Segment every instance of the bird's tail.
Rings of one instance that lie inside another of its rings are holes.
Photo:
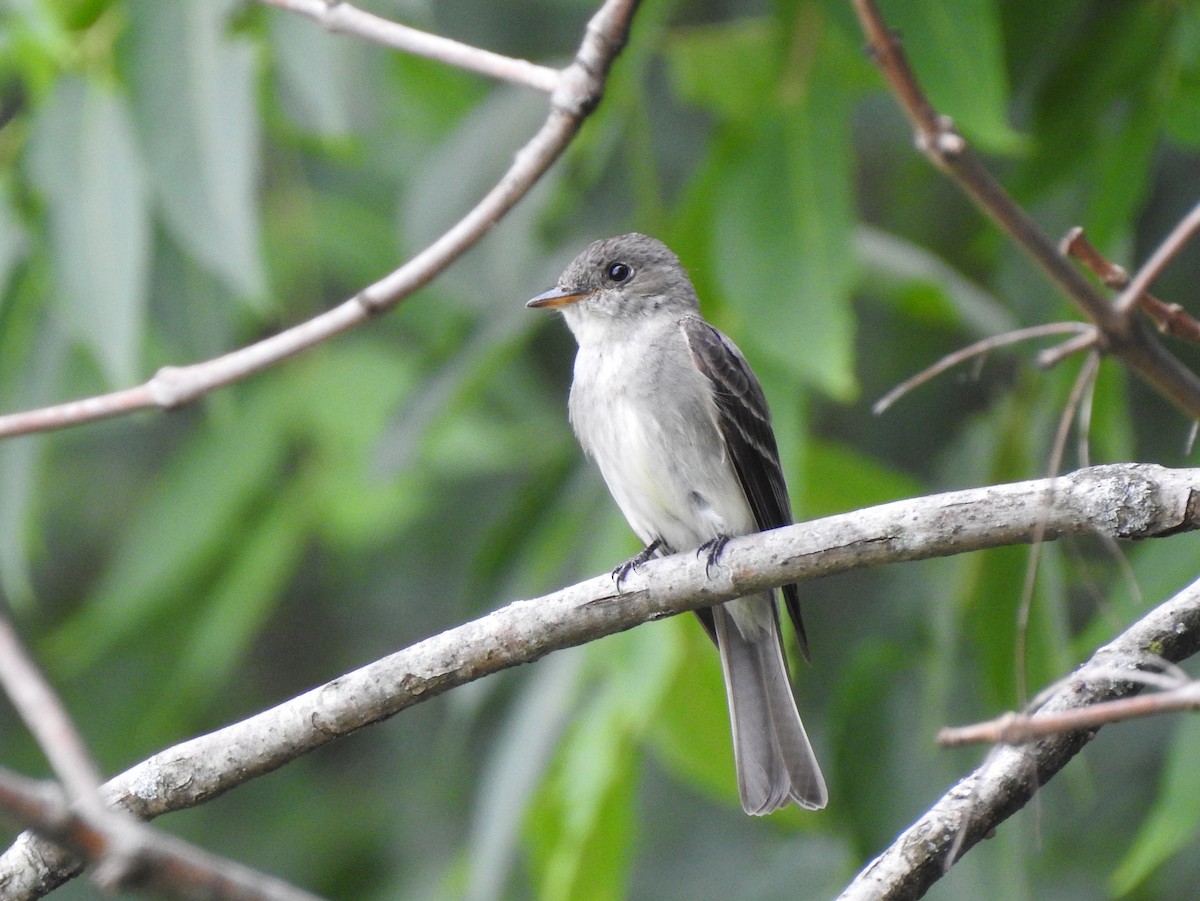
[[[769,617],[752,617],[758,621],[747,638],[727,604],[713,608],[714,626],[726,683],[740,798],[746,814],[764,815],[794,802],[807,809],[821,809],[827,804],[827,789],[812,748],[800,718],[789,681],[773,597]],[[767,598],[747,598],[731,603],[756,607]]]

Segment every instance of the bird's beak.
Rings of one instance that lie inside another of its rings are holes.
[[[557,309],[579,301],[589,296],[589,292],[576,292],[568,289],[554,288],[533,298],[526,303],[527,308],[540,308]]]

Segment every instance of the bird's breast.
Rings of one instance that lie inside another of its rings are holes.
[[[753,517],[715,422],[711,393],[701,374],[685,359],[673,362],[659,351],[628,355],[624,348],[580,347],[570,398],[571,423],[585,452],[595,460],[613,496],[635,532],[647,543],[660,538],[677,550],[690,549],[719,534],[739,534],[753,530]]]

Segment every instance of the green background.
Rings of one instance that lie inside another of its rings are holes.
[[[742,347],[765,384],[798,515],[809,518],[912,495],[1042,476],[1079,359],[1039,372],[1026,345],[941,377],[875,417],[870,404],[900,380],[976,338],[1075,315],[1025,258],[913,149],[911,131],[870,63],[848,2],[644,2],[601,107],[551,174],[471,252],[392,314],[193,405],[0,444],[0,591],[107,772],[276,703],[359,665],[500,606],[609,570],[638,546],[570,435],[565,406],[573,344],[561,322],[522,308],[589,239],[633,229],[661,236],[687,264],[710,318]],[[1029,552],[1018,548],[834,577],[804,588],[813,666],[797,668],[797,694],[831,787],[828,810],[751,820],[738,807],[717,657],[690,617],[653,624],[487,679],[421,705],[159,826],[334,898],[828,898],[984,753],[934,747],[938,726],[986,718],[1017,705],[1016,619]],[[200,361],[310,318],[388,272],[470,208],[546,115],[546,97],[329,33],[297,15],[230,0],[3,0],[0,4],[0,411],[18,410],[137,384],[163,365]],[[1188,0],[893,0],[882,4],[931,96],[1053,238],[1077,224],[1114,260],[1133,269],[1200,195],[1200,7]],[[1200,725],[1181,716],[1107,729],[1066,772],[930,891],[931,898],[1184,898],[1200,883]],[[1043,554],[1033,601],[1025,677],[1035,692],[1196,574],[1194,537],[1124,548],[1129,568],[1098,541],[1051,546]],[[550,65],[568,61],[593,7],[581,0],[378,0],[361,6],[421,28]],[[1095,389],[1089,459],[1189,465],[1184,418],[1106,361]],[[48,768],[7,706],[0,709],[0,763],[38,776]],[[1194,309],[1200,249],[1186,249],[1155,287],[1160,297]],[[81,880],[58,896],[92,897]],[[1082,463],[1073,438],[1064,466]]]

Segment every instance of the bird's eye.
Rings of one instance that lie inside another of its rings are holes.
[[[622,282],[628,279],[634,273],[629,265],[621,262],[610,263],[606,271],[607,277],[614,282]]]

